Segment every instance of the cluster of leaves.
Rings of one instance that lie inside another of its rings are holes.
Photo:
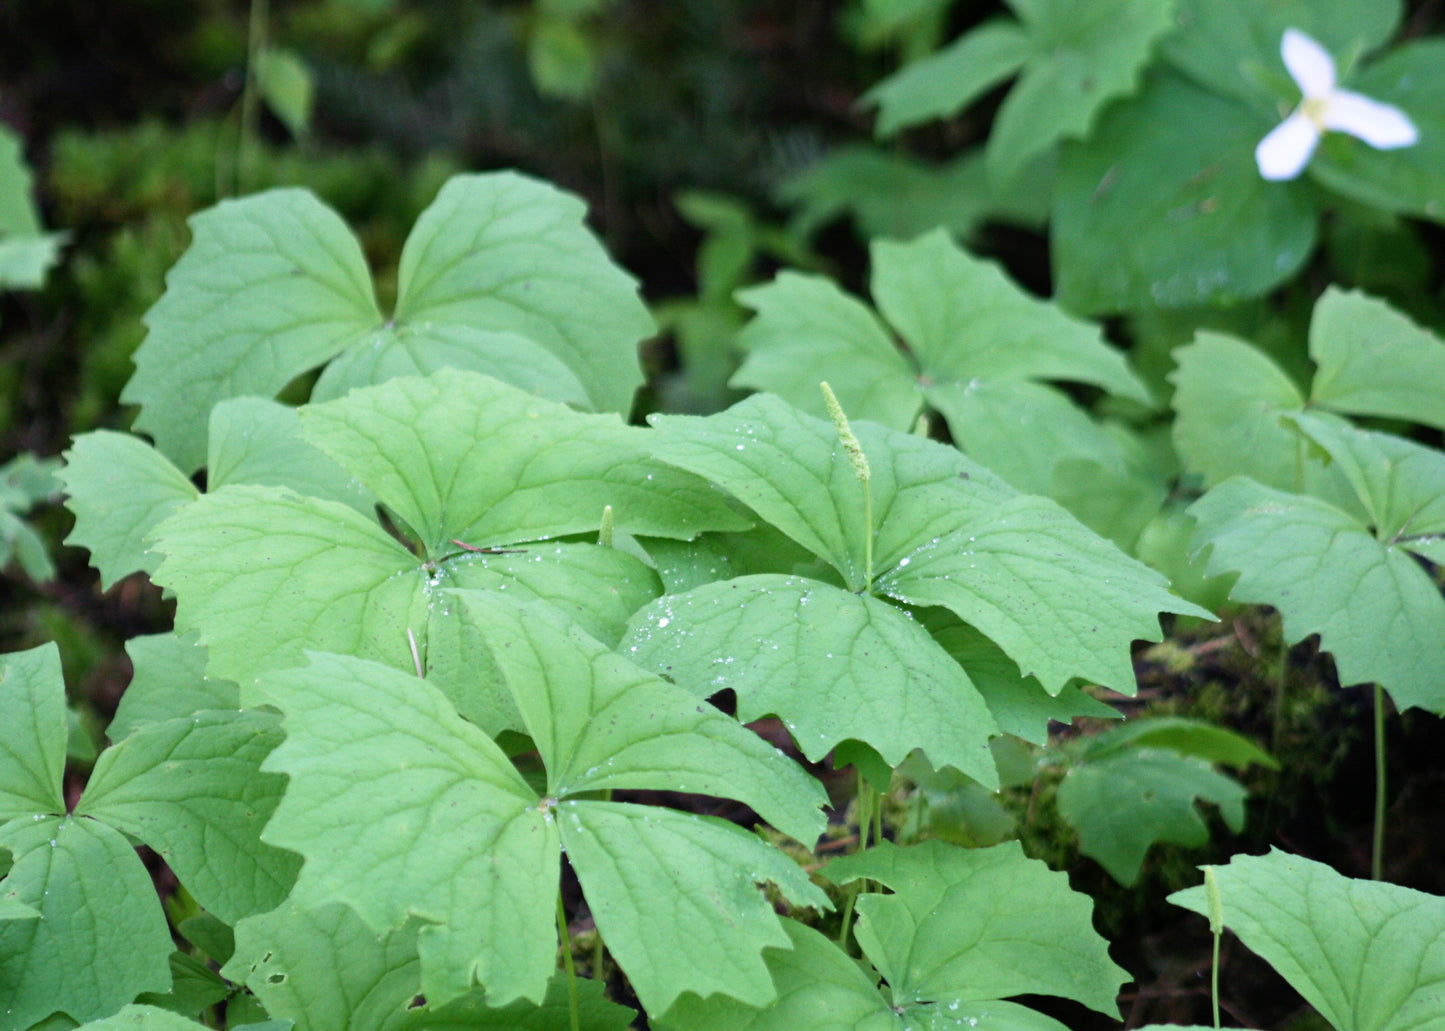
[[[775,713],[811,761],[850,741],[863,762],[896,766],[915,750],[988,786],[999,784],[989,740],[1004,731],[1041,739],[1048,720],[1097,709],[1079,680],[1132,690],[1129,642],[1158,636],[1158,612],[1207,614],[1167,592],[1166,582],[1042,498],[1022,494],[957,449],[876,424],[819,419],[762,394],[713,417],[657,416],[649,430],[567,406],[625,409],[641,377],[626,360],[651,325],[631,286],[582,227],[576,201],[516,174],[456,178],[420,218],[402,258],[396,311],[378,313],[357,248],[338,219],[306,192],[281,190],[221,205],[193,220],[195,241],[172,272],[128,389],[156,443],[102,430],[78,438],[61,473],[82,543],[107,583],[141,570],[177,595],[177,633],[133,642],[136,675],[85,793],[69,812],[58,794],[64,713],[53,650],[25,653],[6,680],[35,719],[9,727],[19,783],[6,813],[7,895],[18,905],[0,950],[16,974],[6,1006],[31,1023],[59,1010],[78,1020],[102,1017],[147,991],[190,1016],[215,1003],[321,1028],[355,999],[354,985],[314,982],[318,968],[386,982],[367,998],[397,1019],[556,1006],[554,904],[565,850],[601,935],[649,1015],[690,1027],[720,1005],[780,1020],[788,1005],[770,949],[821,960],[815,931],[778,917],[753,884],[769,880],[798,905],[827,910],[832,902],[787,855],[730,823],[610,798],[613,791],[663,789],[737,798],[777,831],[810,845],[824,827],[822,786],[739,723]],[[973,854],[940,844],[863,852],[827,878],[887,883],[897,895],[858,902],[860,944],[890,988],[868,1006],[966,1014],[1020,1009],[994,1000],[1023,991],[1063,995],[1109,1013],[1120,977],[1088,921],[1089,904],[1011,845]],[[121,917],[89,905],[106,881],[144,876],[124,834],[151,845],[205,912],[179,931],[222,970],[171,953],[161,910],[130,890]],[[1017,882],[993,943],[956,916],[899,926],[893,911],[945,891],[962,913]],[[899,965],[918,941],[964,951],[1005,978]],[[84,961],[94,980],[57,985],[29,971],[39,954]],[[295,410],[263,398],[323,361],[311,402]],[[104,943],[122,927],[151,929],[121,957]],[[530,779],[507,756],[534,748],[542,770]],[[705,702],[724,686],[737,694],[735,717]],[[598,1027],[620,1019],[598,1000]],[[186,475],[205,465],[204,494]]]

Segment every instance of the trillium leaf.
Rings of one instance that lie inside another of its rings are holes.
[[[984,1000],[1025,993],[1054,995],[1072,999],[1113,1017],[1118,1014],[1114,996],[1128,974],[1109,960],[1106,943],[1092,928],[1092,900],[1069,889],[1066,876],[1024,856],[1021,846],[1013,841],[982,849],[962,849],[932,839],[906,849],[885,843],[827,864],[824,875],[840,885],[863,877],[879,881],[894,891],[891,895],[868,894],[858,898],[858,944],[888,982],[895,1003]]]
[[[987,147],[990,175],[994,182],[1005,182],[1031,160],[1061,139],[1084,137],[1099,110],[1112,100],[1132,92],[1157,39],[1173,27],[1173,4],[1136,0],[1076,1],[1050,4],[1045,12],[1023,3],[1015,5],[1022,24],[992,20],[932,56],[913,63],[874,88],[864,99],[880,104],[879,132],[887,135],[909,125],[957,113],[997,83],[1018,72],[1019,78],[1000,107]]]
[[[1379,299],[1331,287],[1319,298],[1312,315],[1309,340],[1310,355],[1319,367],[1311,386],[1311,400],[1335,412],[1397,418],[1445,429],[1445,408],[1439,401],[1445,394],[1445,342]]]
[[[1266,856],[1240,856],[1214,869],[1225,924],[1248,947],[1267,961],[1334,1027],[1358,1031],[1434,1031],[1442,1025],[1440,1002],[1445,991],[1445,957],[1438,945],[1445,932],[1445,899],[1392,884],[1345,878],[1326,865],[1272,849]],[[1169,901],[1202,915],[1210,911],[1204,887],[1195,887],[1170,895]]]
[[[119,742],[142,726],[213,709],[240,709],[239,691],[235,682],[205,677],[207,653],[194,636],[166,633],[132,638],[124,645],[134,673],[105,732],[112,742]]]
[[[386,376],[409,368],[431,371],[448,361],[512,377],[496,348],[503,334],[525,336],[572,371],[548,391],[571,400],[575,386],[586,384],[588,406],[626,413],[642,377],[635,348],[654,328],[631,279],[611,262],[582,222],[582,202],[515,172],[453,177],[418,220],[402,253],[396,314],[385,320],[377,307],[362,250],[337,215],[306,191],[287,188],[223,203],[192,218],[193,243],[169,274],[167,292],[145,317],[151,332],[136,353],[137,370],[122,397],[143,407],[136,423],[183,472],[192,472],[205,458],[201,442],[210,408],[227,397],[273,396],[301,373],[344,354],[343,368],[325,381],[324,397],[369,375]],[[546,367],[531,348],[518,356],[517,379],[532,386]]]
[[[227,484],[254,484],[283,487],[304,495],[341,502],[369,516],[376,499],[341,467],[302,438],[300,419],[295,409],[264,398],[248,397],[222,400],[211,411],[207,468],[208,491]]]
[[[616,528],[630,532],[690,538],[707,529],[744,529],[747,525],[708,484],[657,463],[638,446],[646,431],[623,426],[614,415],[584,415],[475,373],[449,370],[424,379],[408,377],[352,392],[345,398],[301,410],[306,437],[369,487],[418,534],[432,558],[455,552],[454,539],[477,545],[502,545],[597,529],[605,506],[612,505]]]
[[[779,715],[808,759],[819,762],[840,742],[853,738],[873,746],[890,766],[896,766],[915,748],[922,748],[936,765],[949,764],[983,783],[997,786],[997,774],[986,742],[998,729],[967,674],[934,642],[924,627],[887,602],[807,579],[758,574],[710,584],[681,595],[667,595],[636,614],[620,649],[645,667],[665,675],[701,698],[729,687],[737,693],[739,720],[751,721],[768,714]]]
[[[1061,140],[1085,138],[1098,115],[1110,102],[1137,91],[1142,71],[1151,59],[1155,43],[1175,27],[1174,0],[1076,0],[1039,9],[1021,2],[1014,6],[1033,39],[1033,51],[1020,78],[1000,105],[986,150],[991,181],[1002,183],[1017,175],[1026,164]]]
[[[1275,99],[1296,103],[1299,95],[1268,97],[1261,85],[1262,72],[1276,72],[1284,84],[1290,82],[1281,58],[1281,41],[1286,28],[1296,28],[1322,44],[1331,54],[1342,55],[1374,50],[1387,42],[1398,29],[1402,8],[1398,0],[1389,0],[1363,5],[1350,0],[1280,0],[1267,4],[1217,4],[1207,0],[1178,0],[1178,30],[1166,37],[1160,46],[1165,58],[1205,88],[1225,96],[1232,96],[1275,114]]]
[[[445,592],[455,587],[493,589],[554,603],[598,636],[615,642],[632,612],[658,593],[655,576],[641,561],[621,551],[584,544],[550,543],[494,554],[457,548],[444,560],[424,562],[373,523],[343,504],[292,495],[275,487],[225,487],[201,499],[159,528],[157,548],[168,556],[154,577],[178,593],[178,627],[196,632],[209,653],[207,675],[247,684],[259,671],[299,664],[306,649],[332,650],[380,661],[406,672],[427,661],[431,630],[461,618],[445,600]],[[460,646],[461,629],[444,626],[435,671],[440,685],[469,717],[479,716],[474,700],[462,696],[475,655]],[[253,704],[243,688],[242,702]]]
[[[244,920],[237,927],[237,954],[224,969],[225,975],[250,987],[273,1017],[293,1021],[296,1031],[329,1031],[340,1026],[362,1031],[459,1031],[466,1029],[565,1031],[569,1027],[566,984],[555,976],[540,1007],[523,1000],[498,1009],[487,1008],[482,990],[477,988],[443,1006],[415,1005],[420,976],[416,922],[379,936],[346,907],[334,904],[306,911],[289,902],[272,912]],[[599,982],[584,980],[577,982],[581,1027],[586,1031],[620,1031],[630,1023],[634,1011],[605,1001]]]
[[[419,219],[408,239],[400,261],[396,318],[397,323],[452,323],[527,336],[561,359],[588,390],[592,408],[627,414],[642,376],[635,349],[655,328],[630,276],[612,263],[598,241],[582,224],[586,209],[580,200],[534,179],[510,172],[453,177]]]
[[[1209,842],[1209,828],[1195,804],[1197,799],[1218,805],[1226,824],[1236,832],[1243,830],[1246,789],[1230,777],[1213,769],[1208,761],[1162,748],[1133,748],[1074,767],[1059,785],[1057,803],[1060,815],[1078,831],[1080,851],[1098,861],[1120,884],[1131,885],[1136,881],[1149,848],[1158,841],[1196,848]]]
[[[547,794],[558,797],[599,790],[651,789],[730,797],[748,804],[773,826],[810,846],[827,825],[820,808],[827,800],[821,784],[751,731],[681,687],[663,681],[556,616],[553,609],[510,604],[496,593],[464,592],[460,595],[486,639],[548,772]]]
[[[1398,107],[1420,131],[1415,144],[1390,150],[1377,150],[1343,133],[1327,134],[1309,168],[1310,174],[1332,190],[1381,210],[1437,221],[1445,220],[1445,176],[1441,172],[1441,162],[1445,160],[1445,117],[1434,100],[1445,86],[1441,63],[1445,58],[1445,47],[1438,38],[1405,42],[1345,81],[1346,86],[1375,100]]]
[[[1296,272],[1315,246],[1318,218],[1307,183],[1271,183],[1259,176],[1253,149],[1271,126],[1270,118],[1165,71],[1149,76],[1139,94],[1107,109],[1086,142],[1068,144],[1062,152],[1055,192],[1052,249],[1058,301],[1069,310],[1092,315],[1129,310],[1217,303],[1261,295]]]
[[[1239,476],[1220,484],[1191,506],[1189,511],[1199,523],[1194,546],[1211,545],[1206,572],[1239,571],[1231,597],[1245,602],[1274,605],[1282,613],[1284,638],[1291,644],[1314,632],[1320,634],[1321,646],[1333,655],[1341,684],[1380,683],[1402,709],[1414,706],[1445,713],[1445,694],[1438,673],[1445,665],[1445,638],[1438,630],[1445,622],[1445,602],[1436,586],[1407,551],[1395,543],[1381,541],[1357,518],[1318,499],[1276,491]]]
[[[0,1007],[11,1027],[28,1027],[56,1013],[64,1013],[77,1022],[106,1017],[145,991],[166,992],[171,986],[169,963],[172,941],[150,878],[134,849],[118,831],[93,820],[71,817],[23,817],[0,826],[0,846],[14,854],[14,864],[0,886],[0,896],[37,910],[40,918],[0,921]]]
[[[942,412],[961,448],[1020,487],[1049,486],[1048,468],[1021,482],[1016,471],[1032,462],[1051,466],[1058,445],[1079,452],[1078,433],[1059,433],[1020,460],[1016,454],[1030,434],[990,432],[1001,408],[1017,410],[1021,395],[1036,407],[1048,400],[1039,413],[1045,426],[1063,411],[1073,431],[1082,422],[1086,442],[1099,434],[1064,395],[1047,391],[1036,380],[1067,380],[1086,383],[1147,403],[1150,393],[1117,352],[1104,343],[1097,328],[1021,291],[992,263],[969,256],[939,230],[908,243],[874,242],[872,292],[881,314],[905,342],[911,357],[905,357],[893,344],[885,327],[865,306],[822,279],[789,274],[740,296],[759,313],[739,338],[749,355],[732,382],[776,392],[808,413],[826,414],[818,382],[827,380],[846,411],[854,417],[879,421],[896,429],[911,429],[924,402]]]
[[[284,711],[286,739],[262,768],[288,774],[291,782],[263,837],[268,843],[300,853],[306,860],[290,899],[308,910],[337,901],[351,907],[376,934],[400,927],[409,917],[420,919],[421,993],[438,1006],[482,983],[500,1004],[524,997],[540,1003],[555,962],[556,935],[552,910],[559,876],[558,837],[552,818],[538,810],[536,796],[489,737],[460,718],[439,690],[412,676],[354,657],[311,653],[310,665],[266,674],[256,684],[257,699]]]
[[[273,713],[209,711],[145,726],[101,754],[75,813],[102,821],[146,843],[159,854],[200,904],[227,923],[273,908],[287,896],[300,865],[299,857],[263,844],[258,838],[285,788],[284,778],[259,772],[259,764],[282,739]]]
[[[280,189],[222,203],[190,218],[194,241],[167,275],[167,291],[145,316],[149,334],[135,354],[136,372],[122,394],[123,401],[142,406],[134,428],[151,434],[160,450],[187,474],[203,463],[205,431],[211,407],[224,398],[248,395],[272,396],[298,375],[354,344],[381,318],[373,299],[368,269],[359,245],[340,218],[306,190]]]
[[[761,953],[768,946],[786,947],[789,940],[772,906],[757,890],[755,882],[772,881],[790,900],[819,909],[831,908],[826,896],[791,858],[735,825],[712,818],[623,803],[572,800],[559,805],[558,820],[563,843],[584,890],[598,927],[648,1012],[664,1013],[684,990],[701,995],[720,993],[759,1005],[775,997]],[[660,894],[670,900],[666,919],[660,919],[654,902]]]
[[[1164,579],[1118,551],[1048,500],[1022,496],[954,448],[866,423],[853,427],[871,466],[870,494],[875,527],[872,591],[912,605],[944,605],[989,637],[1054,695],[1075,676],[1129,691],[1134,683],[1128,645],[1135,639],[1158,640],[1157,614],[1162,611],[1208,615],[1166,592]],[[834,566],[855,593],[868,589],[864,495],[831,424],[807,416],[776,398],[758,395],[712,417],[655,417],[658,432],[651,449],[662,459],[709,478],[770,523]]]
[[[65,690],[58,649],[52,643],[0,657],[0,710],[8,714],[0,724],[0,820],[43,814],[64,814],[67,810],[62,788],[66,754],[67,728]]]
[[[311,393],[313,403],[344,397],[350,390],[405,376],[427,376],[446,368],[469,370],[500,379],[539,396],[585,408],[590,406],[589,396],[574,372],[557,356],[529,338],[514,333],[478,329],[468,325],[422,323],[378,329],[368,344],[346,351],[326,366]]]
[[[100,572],[103,589],[135,571],[154,572],[160,557],[150,552],[147,537],[167,516],[200,496],[198,490],[169,459],[137,437],[106,430],[99,430],[76,437],[58,474],[69,497],[67,506],[75,517],[75,526],[65,543],[89,549],[92,563]]]

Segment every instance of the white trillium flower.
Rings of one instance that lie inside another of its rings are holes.
[[[1306,167],[1325,131],[1341,131],[1353,135],[1376,149],[1392,149],[1415,145],[1419,134],[1413,122],[1398,108],[1354,92],[1336,88],[1336,70],[1333,58],[1318,42],[1295,28],[1285,30],[1281,47],[1282,60],[1304,96],[1299,106],[1258,144],[1255,154],[1260,173],[1267,180],[1288,180],[1297,177]]]

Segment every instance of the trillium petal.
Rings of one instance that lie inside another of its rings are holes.
[[[1297,29],[1289,28],[1284,31],[1281,48],[1281,55],[1288,70],[1306,98],[1321,98],[1331,93],[1336,86],[1336,71],[1333,58],[1317,41]]]
[[[1267,180],[1276,181],[1296,178],[1308,163],[1321,136],[1320,129],[1298,109],[1262,139],[1254,153],[1261,175]]]
[[[1379,149],[1392,149],[1414,145],[1418,141],[1419,135],[1416,126],[1399,108],[1353,92],[1340,90],[1333,93],[1322,114],[1324,128],[1348,133]]]

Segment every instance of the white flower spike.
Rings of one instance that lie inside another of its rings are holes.
[[[1397,107],[1374,100],[1357,93],[1336,88],[1336,68],[1332,57],[1319,43],[1298,29],[1285,29],[1280,52],[1286,66],[1304,96],[1299,106],[1258,144],[1255,154],[1260,173],[1268,181],[1295,179],[1305,168],[1325,131],[1343,131],[1378,149],[1394,149],[1413,145],[1419,140],[1415,124]]]

